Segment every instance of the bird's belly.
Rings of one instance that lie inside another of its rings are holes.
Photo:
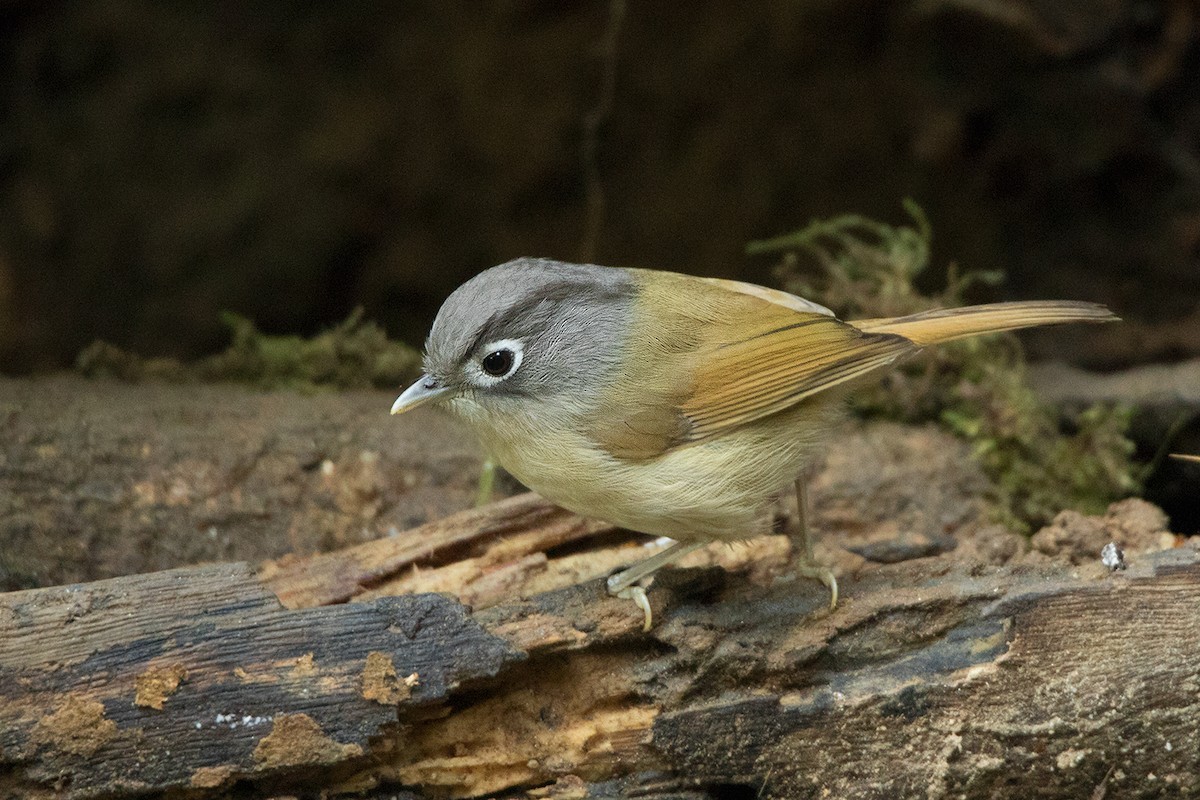
[[[770,532],[772,502],[803,470],[816,442],[810,432],[825,425],[813,425],[812,415],[795,408],[768,425],[750,424],[712,439],[675,449],[652,459],[633,461],[616,458],[601,450],[575,430],[560,430],[500,438],[485,436],[485,444],[498,462],[528,487],[566,509],[636,531],[683,540],[741,540]]]
[[[681,472],[672,464],[640,464],[633,468],[621,464],[599,463],[602,459],[563,459],[554,471],[530,470],[525,459],[501,458],[500,462],[527,486],[558,505],[585,516],[600,519],[631,530],[678,539],[746,539],[766,532],[769,501],[779,487],[761,491],[744,486],[734,487],[720,475],[694,469]]]

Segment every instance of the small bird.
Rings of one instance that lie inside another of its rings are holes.
[[[1116,320],[1103,305],[1065,301],[1012,302],[924,312],[900,318],[841,321],[826,307],[787,293],[747,283],[664,272],[522,258],[485,270],[456,289],[439,310],[426,343],[422,376],[395,400],[393,415],[431,402],[443,405],[471,426],[492,458],[528,487],[568,510],[635,531],[674,539],[674,545],[608,579],[609,592],[637,600],[650,621],[645,593],[637,583],[661,567],[710,542],[743,540],[771,532],[772,503],[794,481],[800,508],[798,574],[822,580],[837,605],[837,583],[831,569],[813,563],[801,474],[840,412],[841,398],[853,382],[878,372],[930,345],[975,335],[1049,324]]]

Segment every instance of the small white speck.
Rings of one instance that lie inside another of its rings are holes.
[[[1169,752],[1173,749],[1172,745],[1169,741],[1165,743],[1165,750]]]
[[[212,527],[210,526],[207,531],[208,538],[215,540],[218,536],[218,532],[216,527]]]
[[[269,715],[265,716],[243,715],[239,718],[235,713],[218,713],[215,718],[215,723],[226,725],[231,730],[240,727],[252,727],[261,725],[272,721],[273,717]],[[200,728],[200,723],[196,723],[196,727]]]
[[[202,724],[200,721],[196,721],[194,724],[195,729],[199,730],[202,728]]]
[[[327,459],[321,462],[320,469],[322,476],[332,476],[335,470],[335,465],[331,460]]]
[[[1100,555],[1102,564],[1112,571],[1123,570],[1127,568],[1124,551],[1114,542],[1110,542],[1103,547]]]
[[[675,540],[668,537],[658,537],[655,539],[644,543],[643,546],[647,548],[664,547],[672,544]]]

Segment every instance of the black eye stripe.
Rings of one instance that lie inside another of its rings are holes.
[[[512,368],[514,363],[514,355],[512,351],[508,349],[500,349],[490,353],[483,358],[481,362],[482,369],[489,375],[496,377],[501,377],[508,374]]]

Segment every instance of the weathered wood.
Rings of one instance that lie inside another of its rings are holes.
[[[338,551],[308,556],[289,556],[264,564],[258,575],[288,608],[310,607],[329,603],[425,592],[450,592],[476,610],[511,599],[566,587],[609,573],[652,554],[665,545],[565,511],[534,494],[527,493],[423,525],[400,536],[370,542]],[[790,551],[786,536],[763,537],[734,547],[716,544],[683,560],[681,565],[778,570]]]
[[[1045,549],[1077,527],[1089,536],[1106,531],[1128,547],[1129,570],[1112,574],[1094,561],[1074,566],[1038,551],[1023,565],[977,569],[945,557],[882,566],[845,579],[842,606],[828,615],[820,588],[715,568],[665,571],[649,592],[658,625],[646,635],[631,604],[607,597],[599,579],[469,612],[450,598],[423,595],[287,610],[244,567],[220,566],[0,596],[0,760],[0,796],[57,788],[69,796],[119,796],[185,789],[197,797],[219,794],[240,779],[248,797],[318,788],[334,792],[377,788],[370,796],[451,797],[764,797],[879,796],[1084,796],[1103,785],[1110,796],[1152,797],[1200,789],[1200,552],[1192,546],[1148,552],[1173,543],[1147,505],[1128,502],[1101,518],[1064,517]],[[504,542],[527,541],[507,524],[524,507],[536,532],[545,521],[531,499],[502,505],[494,530],[509,530]],[[485,536],[453,545],[486,554]]]
[[[981,580],[972,592],[961,582],[949,582],[955,596],[896,597],[887,619],[875,620],[860,632],[891,650],[885,658],[850,657],[806,670],[803,682],[757,697],[748,696],[660,715],[654,727],[654,744],[674,767],[704,782],[742,782],[768,797],[874,796],[885,797],[1087,797],[1104,788],[1110,797],[1190,796],[1200,790],[1200,577],[1198,552],[1190,549],[1160,554],[1130,575]],[[929,618],[953,621],[928,639],[915,635]],[[888,644],[876,637],[896,626],[914,626]],[[825,655],[844,650],[834,639]]]
[[[674,597],[675,608],[655,608],[662,621],[642,645],[630,637],[589,640],[590,626],[549,600],[559,593],[526,603],[522,619],[540,618],[560,648],[575,630],[582,652],[534,657],[501,690],[460,713],[423,726],[372,775],[456,797],[488,795],[510,786],[545,784],[565,772],[596,780],[627,771],[666,770],[699,788],[738,785],[745,795],[782,798],[840,796],[1086,796],[1103,782],[1114,796],[1158,797],[1164,785],[1185,792],[1200,786],[1200,639],[1194,624],[1200,609],[1200,553],[1182,548],[1139,559],[1129,572],[1112,575],[1096,564],[1073,573],[1059,565],[996,569],[977,575],[928,562],[883,568],[847,585],[845,604],[833,616],[822,615],[820,595],[796,592],[786,585],[751,590],[719,570],[700,573],[718,581],[707,590],[660,586],[651,598]],[[490,631],[506,630],[512,608],[501,605],[475,615]]]
[[[245,565],[221,565],[0,595],[0,761],[20,768],[18,787],[55,787],[74,798],[227,785],[236,779],[349,762],[368,754],[373,738],[396,721],[397,708],[424,706],[442,699],[465,682],[493,676],[522,654],[469,618],[460,603],[435,595],[400,597],[293,612],[282,608]]]
[[[557,507],[534,494],[527,493],[480,508],[474,508],[425,524],[400,536],[381,539],[330,553],[307,556],[288,556],[265,565],[259,574],[287,608],[300,608],[345,601],[352,598],[414,593],[418,591],[459,590],[495,567],[521,561],[523,557],[540,554],[553,547],[580,540],[612,528],[608,525],[583,519]],[[444,577],[425,567],[432,564],[453,565],[451,577]]]

